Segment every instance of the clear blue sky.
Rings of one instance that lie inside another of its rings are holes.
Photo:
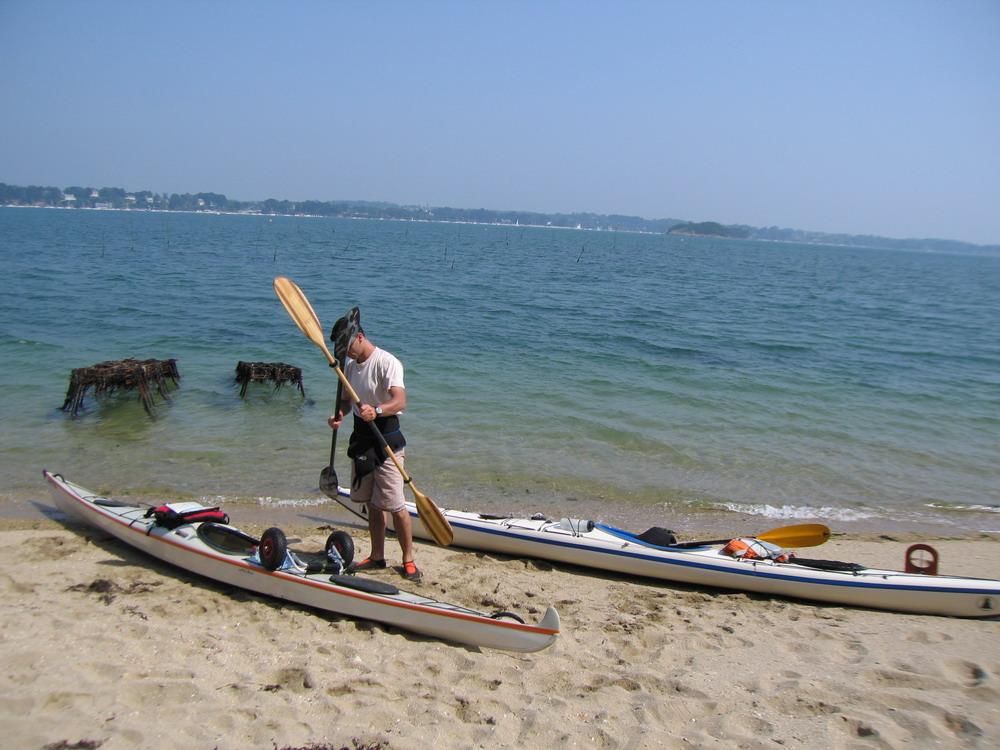
[[[234,199],[364,199],[397,203],[552,212],[585,211],[903,237],[937,237],[1000,244],[1000,3],[996,0],[614,2],[71,2],[0,0],[0,181],[17,184],[114,186],[163,192],[219,191]]]

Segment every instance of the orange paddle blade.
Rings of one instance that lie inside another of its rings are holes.
[[[818,546],[829,540],[831,532],[829,528],[822,524],[799,524],[776,528],[756,535],[757,539],[769,542],[784,548],[796,548]]]

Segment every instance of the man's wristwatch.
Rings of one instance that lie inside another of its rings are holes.
[[[374,409],[375,413],[377,416],[381,416],[383,414],[383,410],[382,407],[377,405]]]

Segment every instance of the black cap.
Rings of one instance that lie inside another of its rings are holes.
[[[343,361],[347,354],[348,347],[355,337],[361,330],[360,309],[355,306],[350,310],[348,314],[338,319],[334,325],[330,335],[330,340],[334,342],[334,354],[337,360]]]

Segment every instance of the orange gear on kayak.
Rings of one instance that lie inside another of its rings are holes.
[[[793,556],[792,552],[787,552],[776,545],[753,538],[734,538],[721,549],[722,553],[738,559],[769,559],[779,562],[786,562]]]

